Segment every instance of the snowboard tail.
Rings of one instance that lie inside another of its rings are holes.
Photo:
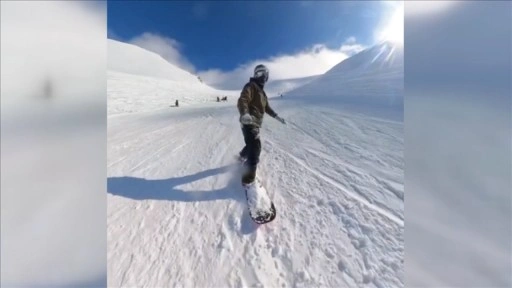
[[[268,223],[272,221],[276,218],[276,210],[275,206],[273,202],[270,198],[265,188],[258,179],[254,183],[250,185],[244,186],[248,206],[249,214],[251,218],[255,223],[260,224],[264,224]]]

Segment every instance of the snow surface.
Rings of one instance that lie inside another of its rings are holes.
[[[262,151],[258,174],[275,204],[278,217],[271,223],[259,226],[249,219],[245,194],[241,184],[240,165],[235,157],[244,145],[236,105],[237,95],[221,103],[205,101],[210,97],[224,92],[212,90],[212,94],[198,92],[202,83],[182,83],[110,71],[108,75],[109,106],[108,129],[108,285],[130,287],[161,287],[165,286],[206,287],[404,287],[404,244],[403,123],[362,109],[357,113],[347,108],[340,97],[336,106],[332,101],[304,103],[304,98],[270,98],[273,107],[287,122],[286,126],[267,116],[261,129]],[[184,97],[189,105],[172,109],[168,104],[178,97]],[[335,89],[337,82],[330,82]]]

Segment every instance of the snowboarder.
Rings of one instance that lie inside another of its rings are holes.
[[[280,117],[269,105],[267,96],[264,90],[264,86],[269,77],[269,69],[265,66],[261,64],[255,67],[254,74],[242,89],[237,105],[240,115],[240,121],[245,143],[245,147],[239,152],[240,160],[245,161],[246,168],[242,175],[242,184],[245,186],[254,183],[256,179],[256,171],[261,151],[261,143],[259,133],[265,112],[282,123],[286,124],[284,119]]]

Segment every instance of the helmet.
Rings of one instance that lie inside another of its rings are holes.
[[[256,66],[254,70],[254,78],[261,79],[264,81],[262,82],[267,82],[269,77],[269,72],[268,68],[264,65],[262,64],[260,64]]]

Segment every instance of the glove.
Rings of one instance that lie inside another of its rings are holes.
[[[246,113],[242,116],[241,115],[240,122],[244,125],[250,125],[254,123],[253,118],[250,114]]]
[[[285,120],[282,118],[276,115],[275,119],[281,122],[282,124],[286,124]]]

